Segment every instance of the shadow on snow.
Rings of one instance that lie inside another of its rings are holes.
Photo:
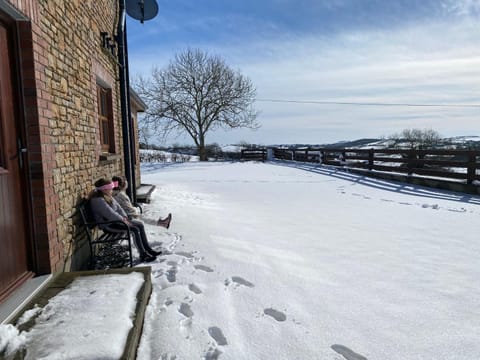
[[[344,180],[382,190],[434,199],[439,199],[462,202],[471,204],[480,205],[480,198],[467,194],[444,190],[439,190],[432,188],[400,182],[369,177],[362,175],[349,172],[349,170],[326,165],[301,163],[290,161],[276,161],[268,162],[274,165],[290,167]]]

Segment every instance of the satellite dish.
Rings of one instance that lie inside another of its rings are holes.
[[[129,16],[135,19],[140,21],[142,23],[147,20],[153,19],[158,13],[158,5],[156,0],[126,0],[125,7],[126,5],[126,11]]]

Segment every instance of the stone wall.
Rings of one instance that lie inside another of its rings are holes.
[[[76,241],[75,207],[81,198],[90,192],[96,179],[123,173],[123,150],[120,108],[120,96],[118,86],[118,67],[115,55],[103,48],[100,33],[107,32],[113,39],[118,19],[118,0],[23,0],[10,2],[32,21],[22,24],[20,45],[22,49],[24,82],[23,87],[25,92],[28,148],[28,155],[31,177],[33,205],[34,237],[36,242],[39,272],[55,272],[78,267],[81,262],[76,260],[72,263],[69,255],[82,243]],[[96,84],[98,80],[110,86],[112,91],[114,127],[115,153],[102,157],[97,110]]]

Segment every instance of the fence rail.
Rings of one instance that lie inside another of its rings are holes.
[[[265,161],[267,158],[267,149],[263,148],[259,149],[242,149],[241,152],[241,158],[242,160],[246,160]]]
[[[413,150],[391,149],[356,149],[334,148],[312,148],[293,149],[273,148],[273,157],[279,159],[321,163],[322,164],[387,172],[405,173],[410,175],[415,174],[431,177],[450,179],[465,180],[467,184],[471,184],[475,181],[480,181],[479,166],[480,151],[466,150]]]

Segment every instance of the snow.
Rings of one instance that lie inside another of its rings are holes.
[[[18,349],[25,344],[26,340],[25,334],[21,334],[15,326],[9,324],[7,325],[0,325],[0,355],[4,354],[5,355],[9,355],[14,353]]]
[[[329,360],[388,359],[475,359],[480,353],[480,314],[480,269],[478,233],[479,197],[369,178],[317,165],[307,165],[283,162],[263,163],[209,163],[190,162],[186,163],[151,163],[142,165],[142,182],[157,185],[150,204],[144,204],[144,218],[153,219],[171,212],[173,216],[172,226],[167,230],[146,223],[149,238],[155,246],[162,246],[166,251],[152,265],[153,292],[147,309],[143,333],[138,352],[138,359],[207,359],[325,359]],[[102,323],[113,332],[119,328],[115,323],[122,313],[132,314],[120,304],[108,302],[116,316],[105,315]],[[43,339],[39,331],[35,336],[37,351],[62,348],[62,344],[46,343],[52,337],[64,338],[60,333]],[[95,313],[81,322],[82,330],[99,327]],[[88,291],[77,295],[67,294],[55,306],[88,296]],[[0,329],[0,346],[15,329],[4,324]],[[58,321],[45,319],[42,325],[45,333],[54,332]],[[80,359],[87,347],[70,344],[68,348]],[[117,353],[113,348],[122,343],[121,337],[105,349]],[[92,335],[90,346],[98,350],[100,346]],[[120,291],[122,284],[116,284],[110,291]],[[90,358],[98,358],[106,355],[89,353]],[[27,340],[34,337],[27,333],[9,337],[26,336]],[[80,325],[71,332],[80,334]]]
[[[133,319],[135,315],[137,293],[144,282],[143,275],[138,272],[124,275],[113,274],[109,275],[79,277],[72,282],[70,286],[49,300],[48,304],[43,308],[36,307],[24,314],[17,323],[17,327],[35,317],[35,324],[29,332],[20,332],[12,325],[0,325],[0,356],[5,348],[5,356],[12,355],[14,351],[23,346],[27,348],[25,359],[76,359],[81,360],[100,359],[119,359],[124,350],[128,334],[133,325]],[[110,336],[113,331],[116,336]]]
[[[462,145],[466,142],[473,141],[471,142],[480,141],[480,136],[457,136],[455,137],[449,138],[450,141],[462,144]]]

